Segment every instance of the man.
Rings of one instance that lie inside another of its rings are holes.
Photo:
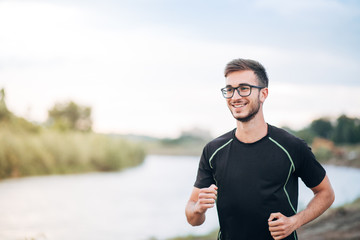
[[[226,87],[221,90],[229,109],[236,121],[237,128],[213,140],[205,146],[200,161],[196,181],[186,208],[187,221],[194,226],[200,225],[204,222],[207,209],[212,208],[216,203],[218,212],[220,228],[218,239],[225,240],[238,240],[297,239],[296,229],[318,217],[334,202],[334,192],[324,169],[316,160],[306,143],[285,131],[265,123],[263,112],[263,105],[268,95],[268,79],[264,67],[256,61],[243,59],[236,59],[227,64],[225,69]],[[298,192],[298,177],[313,191],[314,197],[303,211],[297,212]]]

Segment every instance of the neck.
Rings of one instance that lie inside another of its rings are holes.
[[[245,143],[252,143],[257,141],[266,136],[268,131],[268,127],[261,112],[259,112],[253,119],[248,122],[243,122],[237,121],[237,127],[235,135],[238,140]]]

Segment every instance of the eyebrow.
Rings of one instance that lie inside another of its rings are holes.
[[[243,86],[243,85],[247,86],[251,86],[251,84],[246,83],[242,83],[237,86],[238,87]],[[225,86],[226,88],[229,87],[235,88],[231,85],[227,85]]]

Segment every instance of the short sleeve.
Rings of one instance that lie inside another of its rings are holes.
[[[207,152],[207,145],[203,150],[199,164],[196,180],[194,186],[198,188],[204,188],[208,187],[212,184],[215,184],[215,181],[213,177],[213,172],[209,164]]]
[[[300,165],[299,163],[298,168],[296,171],[297,174],[302,180],[307,187],[311,188],[315,187],[321,183],[324,178],[326,174],[326,172],[322,165],[316,160],[316,158],[311,150],[311,148],[303,141],[299,144],[300,158]]]

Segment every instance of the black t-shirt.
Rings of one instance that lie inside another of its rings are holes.
[[[220,226],[219,239],[243,240],[262,240],[273,239],[268,229],[268,219],[271,213],[279,212],[288,217],[296,214],[298,199],[298,178],[300,177],[307,187],[312,188],[321,183],[326,173],[324,169],[316,160],[308,145],[302,140],[281,129],[268,125],[268,135],[256,142],[248,144],[239,141],[235,136],[235,129],[213,140],[205,146],[200,160],[196,182],[194,186],[198,188],[205,188],[215,183],[218,187],[217,207]],[[297,239],[295,232],[284,239]]]

